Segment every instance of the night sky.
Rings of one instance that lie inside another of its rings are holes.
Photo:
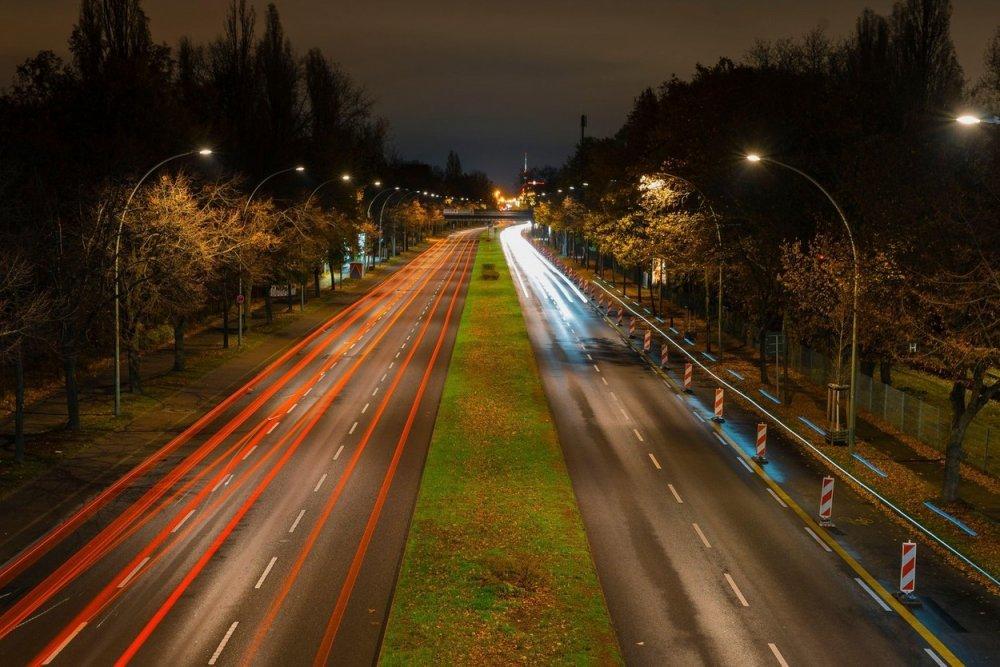
[[[848,34],[858,13],[867,5],[884,14],[891,6],[891,0],[620,0],[496,1],[464,0],[421,2],[398,0],[277,0],[284,25],[298,53],[317,45],[362,83],[376,102],[377,113],[389,119],[393,149],[402,157],[442,164],[449,148],[458,151],[466,169],[483,169],[499,183],[512,183],[527,150],[530,164],[560,164],[579,139],[579,113],[590,115],[589,135],[604,136],[620,127],[633,96],[645,86],[658,84],[673,73],[688,78],[697,62],[712,63],[721,55],[739,58],[757,38],[797,36],[823,22],[832,38]],[[51,48],[62,55],[79,7],[75,0],[0,0],[0,81],[9,82],[14,66],[41,48]],[[205,42],[220,32],[227,0],[145,0],[155,40],[173,45],[184,34]],[[969,78],[980,77],[985,44],[1000,20],[1000,0],[954,0],[953,35],[961,64]],[[256,2],[259,28],[265,2]]]

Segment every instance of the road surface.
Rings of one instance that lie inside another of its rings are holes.
[[[376,657],[474,257],[477,231],[457,233],[426,251],[324,325],[160,453],[0,568],[0,661],[4,664],[248,664],[371,663]]]
[[[673,392],[596,312],[570,281],[563,278],[520,234],[527,226],[506,229],[501,236],[511,265],[604,592],[626,662],[636,665],[692,664],[837,665],[937,664],[940,658],[923,637],[865,587],[863,583],[711,429],[707,401],[711,387],[700,379],[694,397]],[[962,658],[987,664],[1000,647],[995,600],[988,596],[972,613],[977,627],[950,629],[927,608],[920,614],[927,625],[964,650]],[[791,447],[772,451],[768,473],[791,488],[804,476],[818,484],[820,474]],[[837,493],[840,516],[863,516],[877,528],[888,523],[872,508],[842,487]],[[898,568],[898,543],[884,538],[885,562],[862,561],[877,566],[888,589],[893,568]],[[727,406],[726,434],[754,427],[754,417]],[[953,577],[956,595],[974,599],[961,577]],[[843,540],[847,550],[859,558],[868,554]]]

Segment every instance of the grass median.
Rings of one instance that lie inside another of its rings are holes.
[[[431,443],[382,648],[381,664],[436,664],[559,663],[618,664],[621,660],[516,294],[499,242],[484,240],[480,244]],[[482,279],[484,263],[494,263],[500,278]]]

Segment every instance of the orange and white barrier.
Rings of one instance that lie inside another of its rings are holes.
[[[714,412],[713,421],[720,423],[724,421],[723,413],[724,403],[724,389],[720,387],[715,389]]]
[[[759,464],[765,464],[768,462],[766,456],[767,423],[761,422],[757,424],[756,451],[756,455],[752,458]]]
[[[835,479],[831,476],[824,476],[822,480],[820,504],[819,509],[820,526],[831,527],[834,525],[832,521],[832,510]]]
[[[916,544],[913,542],[904,542],[902,546],[899,593],[906,598],[914,598],[916,571]]]
[[[651,350],[652,340],[652,330],[646,329],[644,337],[643,348],[645,352],[649,352]]]
[[[665,368],[669,362],[669,344],[665,341],[661,346],[660,365],[661,368]]]
[[[689,362],[685,362],[684,377],[683,383],[684,385],[684,392],[691,393],[691,388],[693,376],[693,365]]]

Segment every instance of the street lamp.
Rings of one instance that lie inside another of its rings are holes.
[[[114,263],[114,322],[115,340],[114,363],[114,416],[120,416],[121,412],[120,334],[120,276],[119,271],[120,259],[120,243],[124,222],[132,200],[143,182],[153,173],[161,167],[171,161],[197,154],[201,156],[209,156],[213,154],[212,149],[202,148],[185,152],[166,158],[149,169],[138,181],[131,192],[122,211],[117,229],[115,240]]]
[[[718,340],[718,351],[721,356],[723,350],[722,327],[723,273],[723,251],[721,237],[721,228],[718,216],[709,200],[701,190],[688,179],[666,172],[661,172],[669,177],[685,183],[701,196],[703,200],[708,207],[717,231],[717,241],[719,252],[718,281],[718,303],[717,318]],[[706,287],[706,320],[708,311],[708,296]],[[760,158],[754,154],[752,161],[757,162]]]
[[[751,153],[745,156],[748,161],[753,163],[764,162],[771,163],[789,170],[797,174],[808,181],[825,195],[836,211],[841,220],[846,231],[852,252],[853,270],[852,319],[849,400],[848,411],[848,449],[850,453],[854,453],[856,440],[857,384],[857,353],[858,349],[857,332],[859,288],[859,266],[856,246],[851,228],[841,208],[831,194],[812,177],[799,169],[787,164],[768,157],[763,157],[758,154]]]
[[[978,125],[982,123],[1000,125],[1000,116],[995,115],[986,117],[981,117],[970,114],[965,114],[956,118],[955,121],[966,126]]]
[[[246,202],[242,214],[243,218],[245,219],[249,206],[253,198],[261,187],[267,182],[276,176],[293,171],[300,173],[306,171],[304,166],[300,165],[280,170],[269,175],[259,182],[251,193]],[[243,333],[243,304],[241,299],[238,299],[238,347],[242,347]],[[238,293],[242,299],[242,265],[238,279]],[[314,189],[312,194],[316,194]]]

